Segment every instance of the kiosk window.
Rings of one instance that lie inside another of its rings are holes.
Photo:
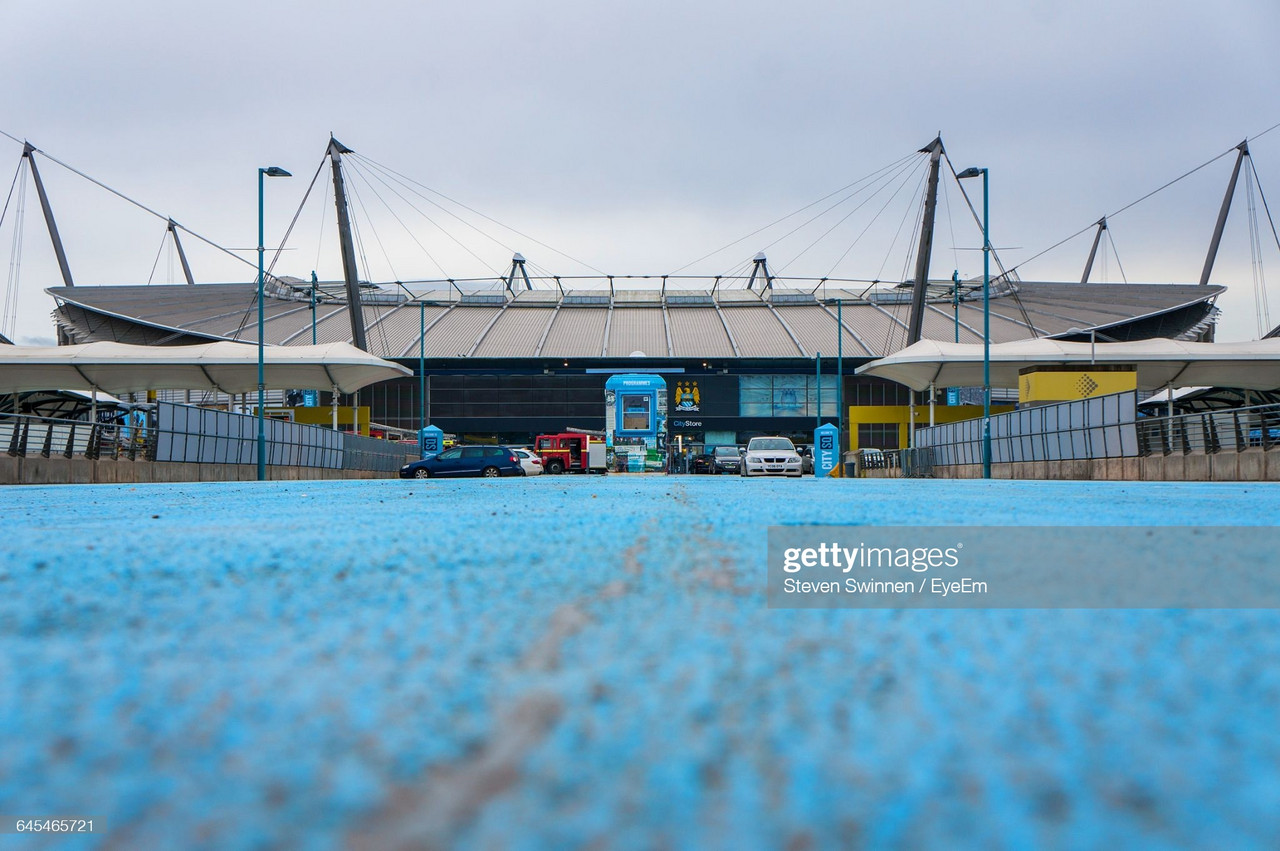
[[[650,395],[622,395],[622,430],[644,431],[650,429]]]

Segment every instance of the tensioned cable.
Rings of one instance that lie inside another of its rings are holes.
[[[847,195],[796,226],[789,231],[763,246],[762,251],[767,251],[840,206],[855,197],[872,184],[868,184],[852,191]],[[894,174],[886,181],[885,186],[898,174]],[[909,171],[910,164],[906,164],[902,169]],[[786,264],[794,263],[794,258]],[[872,197],[880,191],[876,190]]]
[[[668,275],[675,275],[684,270],[711,257],[716,255],[781,223],[830,198],[862,183],[872,180],[882,173],[898,166],[902,163],[918,156],[918,152],[907,155],[819,198],[790,213],[679,268],[671,271]]]
[[[435,266],[443,276],[449,277],[448,273],[443,266],[418,238],[401,218],[390,206],[382,196],[374,190],[375,197],[379,199],[390,214],[406,233],[418,246],[426,256]],[[368,176],[357,170],[361,177],[368,183]],[[437,224],[424,215],[428,222],[434,225]],[[353,162],[353,170],[356,170],[354,164]],[[415,209],[411,203],[410,208]],[[390,187],[394,193],[394,188]],[[440,226],[436,225],[437,229]]]
[[[17,287],[20,276],[25,214],[26,183],[24,179],[18,186],[18,214],[15,221],[11,250],[11,258],[7,283],[3,317],[0,321],[7,336],[13,336],[16,328],[17,304]]]
[[[1118,249],[1115,243],[1112,228],[1108,225],[1107,232],[1107,239],[1110,246],[1123,282],[1127,284],[1128,280],[1121,260],[1118,253]]]
[[[1276,242],[1277,248],[1280,248],[1280,235],[1277,235],[1276,226],[1269,209],[1269,206],[1265,197],[1260,180],[1257,175],[1256,166],[1252,157],[1249,158],[1251,171],[1253,172],[1254,180],[1257,185],[1259,195],[1262,201],[1265,212],[1273,234],[1273,238]]]
[[[373,220],[369,213],[359,192],[352,180],[352,194],[356,199],[373,235],[373,237],[390,269],[393,277],[398,280],[400,276],[398,274],[377,228],[373,226]],[[365,184],[373,196],[387,206],[375,188],[365,180]],[[353,166],[350,173],[364,180],[363,175]],[[370,269],[366,262],[366,269]]]
[[[1237,146],[1234,146],[1146,194],[1134,201],[1107,215],[1109,220],[1208,166],[1237,150]],[[1010,274],[1025,265],[1068,242],[1091,229],[1094,225],[1087,226],[1010,268],[1005,274]],[[1259,138],[1277,128],[1280,124],[1276,124],[1259,134],[1254,139]]]
[[[360,265],[366,269],[366,273],[371,279],[372,275],[372,268],[368,261],[362,233],[359,224],[358,217],[350,216],[351,227],[355,244],[360,260]],[[354,181],[349,181],[350,193],[367,219],[369,217]],[[393,278],[399,279],[400,276],[395,273],[394,266],[391,269]],[[378,236],[375,229],[375,238]],[[388,258],[389,267],[391,265]]]
[[[428,196],[419,192],[392,173],[387,173],[366,158],[361,158],[374,172],[378,172],[378,179],[393,192],[412,209],[445,234],[449,235],[446,230],[384,180],[383,175],[390,177],[414,195],[455,219],[460,223],[470,228],[483,237],[498,245],[508,252],[515,253],[515,249],[455,213]]]
[[[496,275],[500,274],[497,270],[464,243],[398,192],[380,176],[375,173],[374,177],[423,218],[434,227]],[[439,262],[435,260],[432,256],[407,226],[400,220],[398,215],[384,202],[384,206],[387,206],[388,211],[395,217],[419,246],[436,265],[446,277],[448,276]],[[504,245],[498,240],[484,233],[469,223],[449,211],[445,208],[430,199],[420,195],[418,195],[448,214],[452,215],[464,224],[466,224],[504,248],[508,250],[513,250]],[[362,179],[368,182],[368,177],[361,172]]]
[[[147,283],[148,287],[153,281],[155,273],[158,266],[159,259],[163,253],[165,245],[168,240],[168,231],[166,229],[157,252]]]
[[[362,155],[356,155],[359,159],[388,172],[410,183],[436,195],[517,235],[570,260],[601,275],[608,275],[599,269],[516,229],[499,221],[405,175]]]
[[[796,255],[783,266],[779,268],[779,272],[792,265],[817,244],[829,235],[849,218],[869,203],[879,194],[890,186],[893,179],[904,174],[909,175],[911,170],[911,163],[908,162],[896,173],[889,178],[865,199],[858,204]],[[907,181],[904,179],[886,203],[872,218],[866,227],[855,241],[841,256],[834,265],[838,265],[877,219],[887,206],[899,193]],[[828,211],[853,198],[856,192],[829,208]],[[833,266],[831,271],[835,271]],[[828,276],[832,273],[828,272]]]
[[[51,162],[55,163],[99,187],[154,216],[168,222],[170,217],[164,215],[60,160],[41,149],[33,147],[33,152],[38,152]],[[179,223],[174,222],[175,226],[197,239],[247,265],[256,266],[253,262],[242,257],[230,250]],[[4,131],[0,130],[1,134],[12,140],[21,144],[27,143]]]
[[[836,261],[828,272],[826,277],[831,277],[837,267],[861,240],[889,206],[907,185],[905,177],[891,196],[890,196],[858,235],[854,241]],[[910,170],[906,169],[903,174],[909,175]],[[871,201],[870,196],[866,201]]]
[[[324,159],[323,157],[305,193],[292,218],[284,236],[272,255],[270,264],[266,267],[268,272],[273,274],[276,265],[297,223],[324,166]]]
[[[1265,285],[1265,273],[1263,262],[1260,231],[1257,220],[1257,208],[1254,196],[1254,181],[1249,173],[1246,173],[1246,193],[1249,227],[1249,237],[1251,256],[1251,271],[1254,290],[1256,321],[1259,338],[1270,328],[1269,308]]]
[[[923,215],[924,198],[920,191],[927,177],[927,171],[923,171],[921,175],[914,194],[920,197],[920,204],[914,208],[910,207],[905,211],[896,231],[893,239],[886,250],[885,256],[877,273],[877,278],[882,280],[885,267],[896,246],[904,225],[914,210],[916,214],[914,217],[915,223],[911,232],[914,237],[917,228],[922,221]],[[905,280],[905,266],[901,280]]]
[[[0,211],[0,226],[2,226],[6,216],[15,186],[25,164],[25,159],[20,158],[18,166],[15,170],[15,174],[10,187],[4,206],[3,211]]]

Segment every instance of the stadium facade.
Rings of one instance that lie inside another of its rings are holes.
[[[525,443],[540,432],[604,427],[604,384],[611,373],[659,373],[668,380],[671,434],[693,444],[731,444],[765,432],[807,438],[819,417],[834,423],[842,394],[850,445],[895,448],[903,439],[898,425],[857,416],[857,409],[883,410],[912,402],[906,387],[852,374],[855,367],[905,346],[913,320],[910,288],[782,287],[780,279],[758,288],[671,289],[654,287],[581,290],[520,288],[503,278],[462,286],[452,281],[424,295],[363,285],[359,306],[368,351],[413,369],[416,375],[365,388],[358,399],[376,423],[412,431],[422,425],[419,368],[425,366],[427,421],[455,434]],[[1038,337],[1081,339],[1211,338],[1219,286],[1166,284],[1072,284],[999,281],[993,288],[990,306],[993,343]],[[257,285],[233,284],[56,287],[47,290],[57,304],[54,316],[63,344],[103,340],[159,345],[188,344],[220,339],[257,343]],[[266,289],[266,342],[277,346],[357,340],[343,286],[273,277]],[[930,282],[918,320],[923,338],[981,343],[982,311],[980,283]],[[937,387],[939,406],[958,398]],[[328,392],[321,392],[319,405],[329,405]]]

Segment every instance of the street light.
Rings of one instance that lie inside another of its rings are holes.
[[[291,173],[279,167],[258,168],[259,221],[258,256],[258,387],[257,422],[258,429],[257,442],[257,481],[265,481],[266,475],[265,405],[264,290],[264,194],[263,189],[264,177],[292,177]]]
[[[984,403],[982,450],[983,460],[983,479],[991,479],[990,401],[991,397],[990,360],[989,262],[991,246],[989,238],[989,188],[988,169],[972,167],[957,174],[957,179],[964,179],[981,176],[983,180],[983,259],[984,263],[983,286],[983,369]]]

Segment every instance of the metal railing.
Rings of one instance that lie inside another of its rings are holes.
[[[1164,417],[1140,419],[1136,425],[1141,456],[1201,453],[1240,452],[1250,448],[1259,448],[1266,451],[1280,445],[1280,405],[1263,405],[1243,408],[1225,409]]]
[[[110,424],[0,413],[0,446],[12,457],[38,456],[46,458],[57,457],[73,458],[78,456],[90,459],[107,458],[117,459],[121,458],[150,460],[154,459],[155,431],[139,425]]]
[[[194,463],[255,464],[257,456],[257,422],[253,416],[161,403],[147,413],[144,422],[100,423],[0,413],[0,449],[15,457],[53,457]],[[418,458],[417,447],[311,426],[268,419],[266,423],[267,466],[291,466],[383,472],[394,472],[408,460]]]
[[[1135,429],[1137,394],[1128,392],[1068,402],[1028,407],[990,417],[991,461],[1001,463],[1131,457],[1140,453]],[[921,429],[916,432],[917,459],[929,450],[929,466],[981,464],[983,420],[978,418]],[[927,463],[921,459],[917,466]]]

